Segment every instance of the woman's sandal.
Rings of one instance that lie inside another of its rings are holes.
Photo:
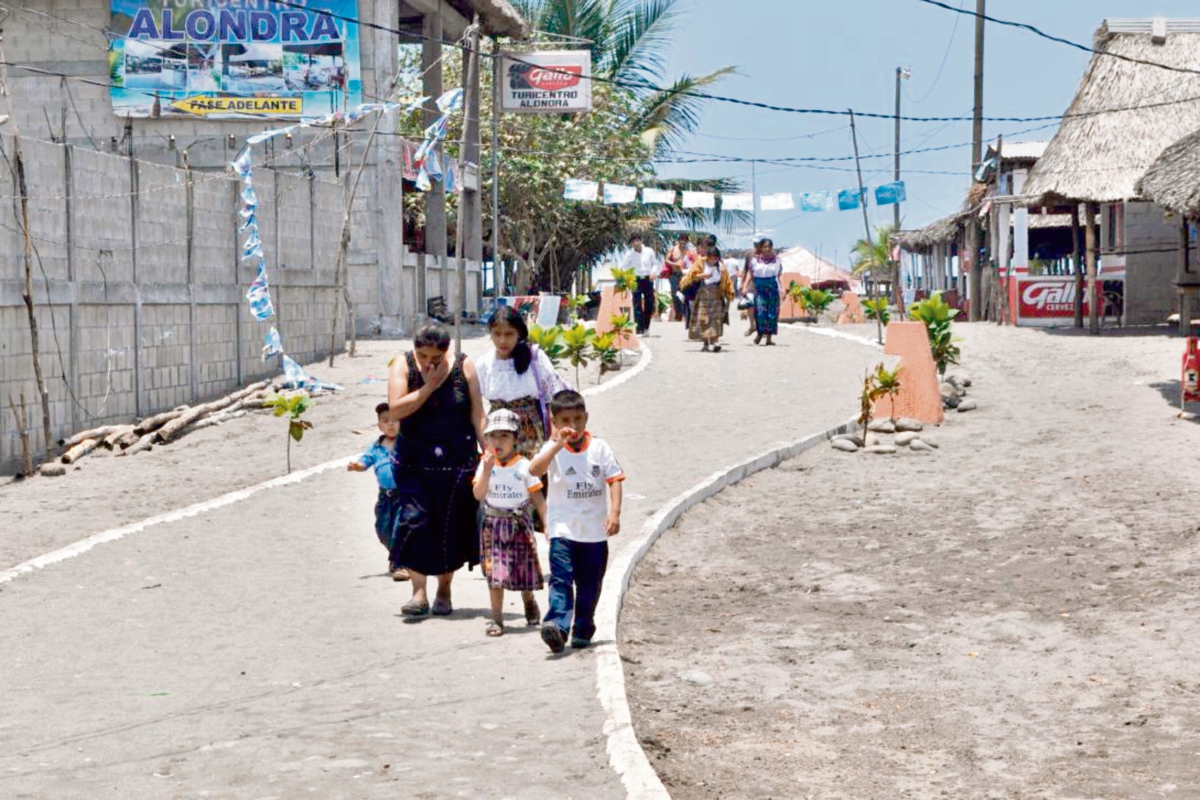
[[[532,600],[524,605],[525,618],[527,626],[531,627],[538,626],[541,621],[540,609],[536,600]]]
[[[430,607],[427,602],[419,602],[411,600],[401,607],[401,614],[408,616],[423,616],[429,613]]]
[[[440,598],[435,598],[435,599],[432,605],[432,615],[446,616],[451,614],[453,610],[451,600]]]
[[[504,633],[504,628],[502,624],[497,622],[494,620],[490,620],[486,623],[485,630],[485,635],[493,638],[502,636]]]

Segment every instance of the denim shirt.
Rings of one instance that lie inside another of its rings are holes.
[[[358,460],[359,464],[374,470],[380,489],[387,491],[395,490],[397,486],[395,479],[395,466],[394,453],[384,446],[381,437],[375,440]]]

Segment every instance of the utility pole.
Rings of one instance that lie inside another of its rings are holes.
[[[862,210],[866,240],[868,247],[868,252],[873,252],[874,250],[866,204],[865,192],[863,184],[857,141],[854,113],[852,109],[848,109],[858,182],[859,199]],[[874,272],[876,265],[872,264],[872,273],[870,282],[868,286],[868,296],[872,303],[875,299],[875,290],[876,276]],[[877,336],[879,344],[883,344],[883,335],[881,319],[881,314],[876,311],[875,315],[877,326]]]
[[[985,8],[987,0],[976,0],[973,128],[971,180],[973,186],[975,175],[982,161],[982,122],[983,104]],[[969,321],[979,321],[982,317],[982,264],[979,257],[979,229],[975,214],[970,214],[967,221],[966,238],[970,270],[969,275],[968,292],[970,300]]]
[[[493,298],[499,298],[505,291],[505,274],[500,247],[500,196],[499,159],[501,112],[501,77],[499,50],[497,39],[492,37],[493,68],[492,79],[493,88],[492,103],[492,151],[491,155],[492,181],[492,221],[491,232],[493,263]]]
[[[896,67],[895,98],[894,151],[894,181],[899,183],[901,174],[900,142],[901,138],[901,81],[910,77],[911,73],[910,68]],[[903,296],[900,284],[901,270],[898,260],[892,271],[892,281],[894,300],[899,308],[903,308]],[[896,202],[893,207],[893,235],[899,231],[901,223],[900,203]],[[888,242],[889,252],[892,244]]]
[[[751,159],[752,177],[752,239],[756,240],[758,236],[756,209],[757,209],[756,169],[756,161]]]

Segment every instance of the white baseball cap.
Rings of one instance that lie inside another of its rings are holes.
[[[487,423],[484,433],[490,433],[500,431],[507,431],[516,434],[520,429],[519,419],[516,413],[508,409],[498,409],[491,412],[487,419]]]

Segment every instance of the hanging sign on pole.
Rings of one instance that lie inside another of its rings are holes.
[[[501,93],[501,110],[505,112],[526,113],[565,113],[586,112],[591,110],[591,59],[589,50],[510,53],[502,54],[500,59]]]

